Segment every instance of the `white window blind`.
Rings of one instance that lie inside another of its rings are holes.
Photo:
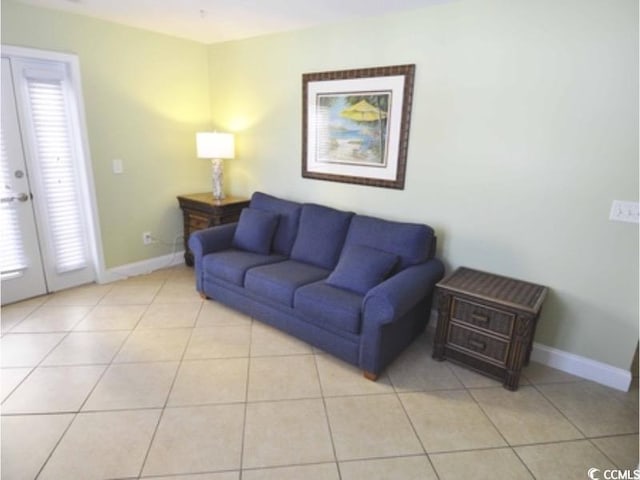
[[[22,236],[17,212],[15,208],[15,202],[10,200],[14,194],[11,188],[11,184],[9,162],[5,144],[4,132],[0,127],[0,180],[2,184],[2,202],[0,205],[0,226],[1,230],[0,239],[0,273],[2,277],[9,277],[19,275],[21,271],[26,268],[27,262],[23,246]]]
[[[82,219],[79,202],[78,188],[74,170],[70,120],[66,100],[64,79],[50,78],[38,78],[27,74],[26,83],[34,132],[37,164],[47,212],[47,222],[54,255],[56,272],[63,273],[85,267],[87,263],[87,250],[82,229]]]

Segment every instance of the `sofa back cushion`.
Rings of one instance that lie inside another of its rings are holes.
[[[319,205],[311,204],[304,204],[302,208],[297,236],[291,252],[292,259],[329,269],[333,269],[337,263],[353,213],[342,211]]]
[[[277,198],[261,192],[256,192],[252,195],[250,207],[253,208],[278,214],[278,223],[273,238],[272,251],[279,254],[289,256],[296,237],[302,204]]]
[[[435,238],[433,230],[427,225],[411,223],[395,222],[356,214],[352,219],[344,245],[361,245],[377,249],[397,255],[401,259],[396,269],[401,270],[409,266],[424,262],[433,255],[435,248]]]

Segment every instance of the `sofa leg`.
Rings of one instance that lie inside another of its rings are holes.
[[[377,381],[379,375],[371,372],[365,371],[363,373],[365,378],[372,381]]]
[[[205,300],[209,299],[208,298],[204,292],[199,292],[199,295],[201,299]]]

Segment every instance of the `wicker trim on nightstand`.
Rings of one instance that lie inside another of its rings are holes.
[[[489,300],[510,307],[534,313],[539,311],[546,294],[546,287],[515,279],[472,269],[462,267],[438,284],[453,291],[457,291],[469,296],[477,297],[482,300]]]

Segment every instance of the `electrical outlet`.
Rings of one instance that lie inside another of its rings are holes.
[[[142,236],[143,236],[143,244],[145,245],[149,245],[155,242],[151,234],[151,232],[144,232]]]
[[[638,202],[614,200],[611,207],[609,220],[633,223],[640,223],[640,207]]]

